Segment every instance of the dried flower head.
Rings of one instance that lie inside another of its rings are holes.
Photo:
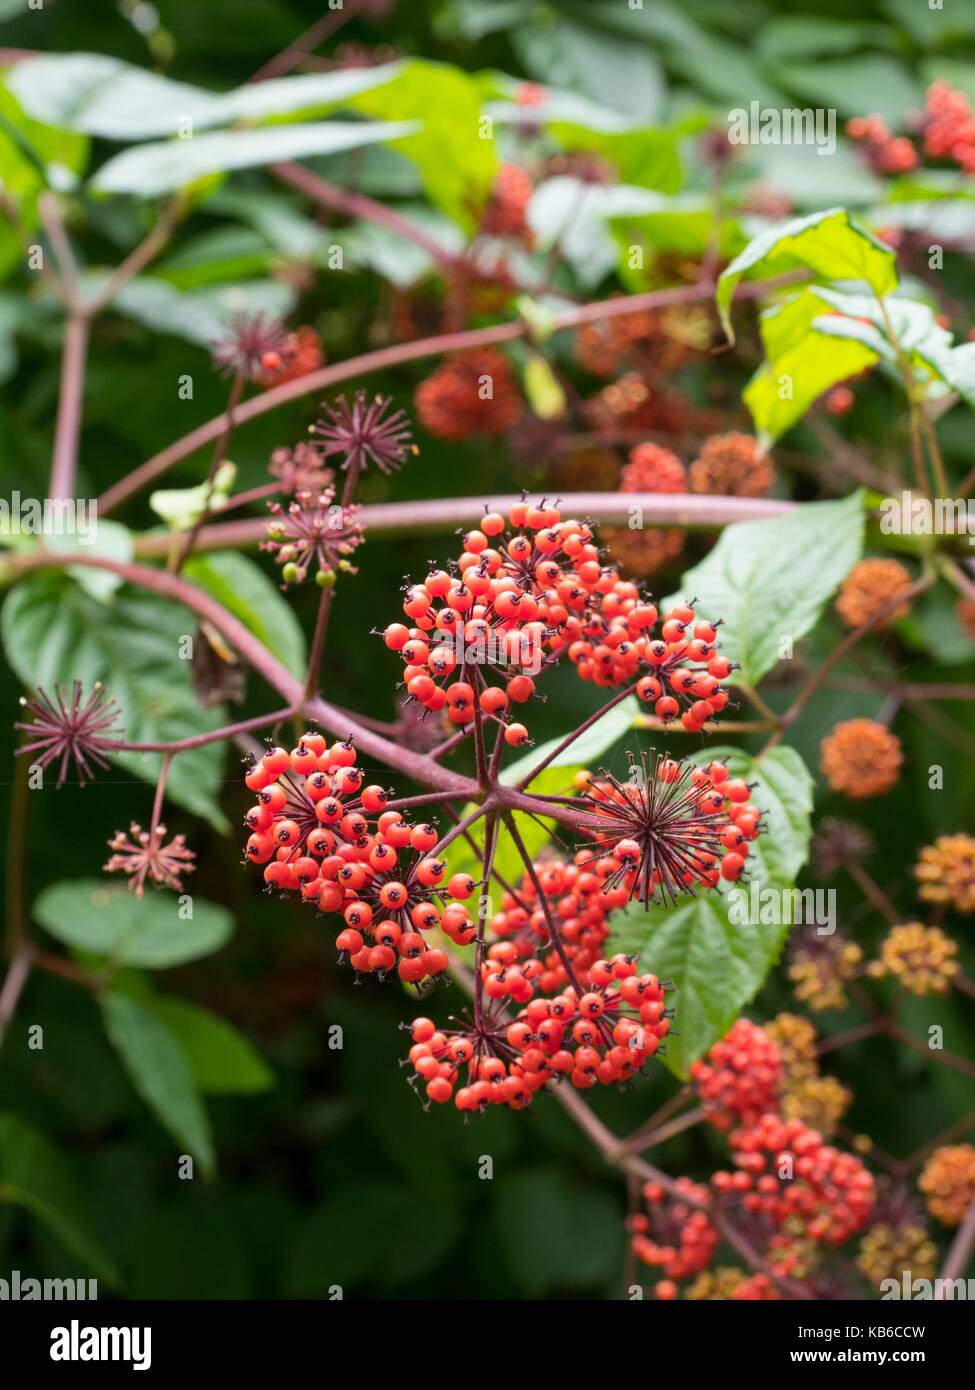
[[[866,718],[859,718],[839,723],[821,742],[821,767],[831,788],[854,798],[862,798],[885,793],[896,783],[903,758],[900,740],[882,724]]]
[[[299,491],[287,508],[276,502],[268,504],[273,517],[268,528],[268,538],[262,545],[283,567],[284,587],[302,583],[313,572],[320,587],[332,587],[339,571],[354,572],[350,557],[363,540],[362,528],[356,519],[358,507],[336,504],[334,489],[328,488],[319,492]]]
[[[813,838],[811,856],[817,875],[824,879],[832,878],[838,870],[858,862],[869,855],[874,847],[873,838],[866,829],[856,823],[837,817],[824,817]]]
[[[122,872],[129,875],[129,888],[142,897],[148,879],[158,888],[165,887],[177,892],[182,890],[181,874],[194,872],[195,853],[185,847],[185,836],[177,835],[167,844],[163,843],[167,832],[164,824],[158,823],[153,831],[145,831],[133,821],[128,836],[120,831],[107,843],[114,852],[103,868],[107,873]]]
[[[969,1143],[938,1147],[927,1161],[918,1180],[918,1186],[925,1195],[927,1206],[931,1213],[946,1226],[954,1227],[960,1224],[975,1197],[975,1146]]]
[[[796,999],[807,1004],[812,1011],[842,1010],[849,1006],[845,985],[858,974],[864,953],[859,945],[836,934],[822,936],[817,933],[798,936],[792,947],[788,975],[793,984]]]
[[[911,993],[920,996],[946,993],[960,968],[957,959],[958,945],[937,927],[927,927],[921,923],[913,922],[893,927],[882,943],[880,958],[869,965],[869,973],[876,978],[888,973],[895,976],[901,985]]]
[[[686,532],[678,528],[665,530],[660,528],[635,529],[619,528],[603,528],[602,535],[613,562],[634,578],[647,579],[678,559],[683,550],[686,539]]]
[[[775,474],[771,460],[753,436],[733,432],[711,436],[702,447],[699,455],[691,465],[689,474],[691,491],[699,494],[756,497],[765,495],[774,483]]]
[[[31,698],[22,698],[20,704],[32,717],[29,723],[17,722],[15,728],[27,734],[30,739],[17,751],[21,754],[41,753],[37,763],[43,769],[59,759],[57,786],[63,785],[72,761],[75,766],[80,784],[94,775],[92,767],[105,768],[108,764],[102,750],[103,741],[120,737],[120,730],[113,727],[120,710],[100,682],[96,682],[87,699],[83,699],[83,686],[79,680],[74,680],[69,697],[61,685],[55,685],[53,699],[40,687]]]
[[[286,333],[279,319],[260,313],[238,313],[229,320],[224,336],[213,343],[211,350],[215,365],[224,374],[242,377],[250,381],[260,381],[268,370],[264,359],[278,360],[286,342]]]
[[[687,475],[683,464],[676,454],[651,442],[636,445],[630,452],[628,461],[621,473],[620,491],[674,494],[684,493],[687,489]]]
[[[856,628],[868,622],[899,594],[911,586],[911,578],[906,568],[896,560],[887,558],[864,559],[855,565],[842,584],[836,603],[837,613],[848,628]],[[909,614],[910,604],[906,602],[898,605],[878,626],[886,627]]]
[[[783,1088],[781,1100],[782,1113],[786,1119],[799,1119],[829,1139],[834,1136],[853,1099],[853,1092],[833,1076],[813,1076],[788,1084]]]
[[[399,409],[391,411],[392,399],[378,394],[369,399],[365,390],[357,391],[350,405],[344,395],[339,396],[333,405],[324,404],[325,417],[314,425],[311,431],[317,442],[313,446],[321,458],[342,457],[341,468],[360,470],[372,465],[388,474],[401,466],[409,452],[416,452],[405,412]]]
[[[921,885],[919,895],[923,901],[951,905],[959,912],[967,915],[975,912],[975,837],[962,833],[938,837],[933,845],[923,847],[913,874]]]

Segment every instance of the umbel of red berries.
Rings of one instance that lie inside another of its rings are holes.
[[[512,706],[524,705],[534,695],[538,675],[565,654],[582,678],[607,688],[634,682],[637,696],[653,704],[656,716],[665,722],[679,718],[688,731],[697,732],[726,709],[729,697],[720,684],[731,672],[732,663],[717,651],[717,626],[697,619],[692,605],[677,603],[664,616],[658,636],[653,635],[660,613],[635,584],[622,580],[615,569],[604,565],[588,524],[563,517],[558,507],[544,502],[517,502],[506,517],[494,511],[485,515],[479,528],[464,535],[462,553],[449,569],[433,568],[423,582],[407,586],[403,608],[409,623],[393,623],[384,631],[386,645],[403,657],[406,694],[432,712],[444,711],[458,727],[473,723],[476,705],[484,716],[504,726],[506,742],[515,746],[528,740],[526,724],[513,718]]]
[[[716,761],[703,768],[654,753],[630,764],[630,776],[625,782],[608,773],[589,782],[587,792],[578,799],[583,816],[581,822],[594,831],[593,862],[607,873],[608,887],[622,886],[648,908],[652,902],[674,905],[681,896],[717,886],[721,879],[732,882],[742,877],[750,845],[761,832],[761,812],[751,803],[748,783],[729,776],[727,765]]]
[[[660,1048],[670,1029],[671,1012],[665,1004],[666,986],[653,974],[639,974],[634,959],[621,955],[594,962],[584,991],[569,985],[553,998],[534,998],[510,1021],[500,1002],[510,990],[485,988],[491,1002],[478,1019],[464,1020],[456,1030],[438,1030],[429,1019],[415,1020],[410,1031],[414,1042],[408,1057],[414,1068],[414,1085],[423,1082],[428,1100],[438,1105],[452,1100],[460,1111],[476,1111],[494,1103],[524,1110],[537,1092],[565,1077],[577,1089],[623,1084],[643,1069]]]
[[[364,785],[354,745],[344,740],[328,746],[322,734],[308,731],[291,751],[275,746],[248,770],[244,782],[259,798],[244,818],[251,832],[244,851],[251,862],[262,865],[268,889],[296,893],[325,913],[341,915],[344,923],[337,936],[337,947],[357,972],[385,975],[395,969],[405,983],[418,984],[421,980],[442,974],[448,963],[445,951],[429,944],[426,934],[438,929],[457,944],[469,944],[477,932],[464,904],[477,886],[469,874],[447,875],[446,865],[436,852],[439,836],[434,825],[409,823],[397,810],[384,810],[390,793],[378,784]]]
[[[778,1095],[783,1073],[778,1046],[769,1033],[746,1018],[740,1018],[725,1037],[714,1044],[705,1058],[699,1059],[691,1065],[690,1074],[711,1123],[718,1129],[727,1130],[735,1124],[753,1124],[764,1114],[778,1109]]]

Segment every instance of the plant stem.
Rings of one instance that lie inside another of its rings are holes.
[[[85,369],[89,331],[87,317],[71,313],[67,319],[65,325],[52,465],[48,493],[52,500],[61,501],[73,498],[75,491],[75,480],[82,418]]]
[[[945,1286],[948,1282],[962,1277],[970,1262],[975,1244],[975,1196],[969,1205],[965,1216],[954,1237],[941,1273],[942,1285],[936,1286],[935,1299],[944,1299],[949,1296]]]
[[[900,925],[902,918],[891,901],[868,872],[857,861],[850,861],[846,866],[848,872],[874,907],[880,912],[891,926]]]
[[[161,753],[171,755],[205,746],[211,743],[229,740],[241,734],[274,725],[289,717],[293,708],[289,706],[283,709],[257,716],[204,733],[173,741],[153,743],[134,743],[119,739],[98,738],[92,741],[101,749],[113,751]]]
[[[237,412],[245,385],[245,374],[238,370],[234,376],[230,391],[226,412],[222,419],[224,423],[213,452],[206,482],[207,490],[203,507],[199,516],[186,535],[181,549],[178,553],[172,566],[173,573],[178,574],[193,550],[200,532],[211,514],[211,507],[214,483],[218,470],[225,457],[235,427]]]
[[[0,1044],[8,1029],[31,971],[32,965],[31,949],[25,941],[18,949],[12,958],[0,992]]]
[[[546,768],[580,737],[603,718],[609,712],[632,694],[636,687],[635,683],[624,688],[613,697],[569,734],[524,777],[516,784],[515,790],[522,791]]]
[[[361,219],[383,227],[424,250],[441,270],[452,269],[458,265],[460,259],[449,252],[424,230],[395,210],[365,195],[333,185],[301,164],[288,161],[271,164],[270,169],[279,179],[304,193],[318,204],[351,218]]]
[[[494,325],[433,336],[425,339],[392,345],[323,368],[265,391],[241,406],[237,418],[240,425],[292,401],[318,394],[346,380],[428,357],[517,340],[530,335],[530,325],[522,318]],[[714,290],[710,281],[620,297],[568,309],[552,318],[553,330],[572,328],[584,323],[640,312],[657,307],[696,302],[709,297]],[[223,414],[183,436],[109,488],[98,501],[99,514],[104,516],[176,463],[220,436],[227,420]],[[740,298],[757,298],[776,287],[796,280],[796,273],[790,272],[770,280],[742,283],[736,292]],[[627,501],[634,504],[638,500],[631,496]]]

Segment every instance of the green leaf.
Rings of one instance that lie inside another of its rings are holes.
[[[738,523],[725,528],[715,548],[682,578],[682,593],[698,596],[698,610],[712,621],[721,618],[721,652],[742,666],[731,679],[753,686],[777,663],[783,638],[795,642],[813,628],[830,597],[862,553],[864,526],[863,494],[860,490],[841,500],[800,504],[794,511],[780,518]]]
[[[103,1019],[107,1034],[139,1096],[153,1111],[162,1125],[200,1164],[205,1176],[212,1176],[215,1170],[215,1159],[208,1117],[186,1056],[170,1031],[149,1009],[122,993],[107,991],[100,997]]]
[[[275,1084],[273,1074],[263,1059],[250,1044],[234,1027],[218,1016],[184,1000],[166,996],[159,996],[148,999],[148,1006],[178,1043],[187,1059],[196,1085],[203,1094],[251,1094],[267,1090]]]
[[[533,352],[528,356],[523,373],[523,384],[526,397],[534,414],[541,419],[548,421],[560,419],[565,415],[566,407],[565,393],[546,358],[540,354]]]
[[[307,650],[305,637],[294,611],[279,589],[254,561],[244,555],[229,551],[193,556],[184,567],[185,575],[213,596],[249,628],[292,674],[303,677],[307,667]]]
[[[25,227],[32,228],[38,224],[36,200],[38,195],[47,187],[67,188],[74,184],[87,163],[90,142],[82,136],[53,128],[53,124],[31,119],[9,91],[0,85],[0,167],[4,191],[18,206]],[[23,255],[22,248],[16,243],[18,255]]]
[[[896,127],[902,126],[906,112],[923,106],[923,89],[903,63],[887,55],[865,54],[844,58],[834,58],[821,62],[791,62],[783,75],[783,83],[819,106],[837,112],[841,120],[868,111],[879,115]]]
[[[392,141],[393,147],[415,163],[421,174],[426,192],[432,203],[469,233],[475,231],[477,214],[487,200],[497,167],[496,142],[481,136],[482,90],[476,79],[452,66],[417,59],[404,64],[393,80],[354,99],[347,104],[375,120],[416,120],[421,127],[414,133]]]
[[[742,1009],[758,992],[779,955],[789,928],[787,901],[781,897],[783,922],[761,922],[761,909],[732,914],[731,891],[704,893],[676,909],[653,907],[647,911],[637,904],[614,916],[612,943],[615,950],[639,953],[641,968],[675,981],[675,1036],[667,1041],[667,1064],[678,1076],[686,1076],[690,1064],[726,1033]],[[789,889],[807,856],[810,841],[813,780],[797,751],[781,745],[757,761],[739,748],[709,748],[690,759],[701,764],[716,758],[727,762],[733,775],[758,783],[751,795],[763,812],[767,830],[753,846],[749,859],[749,883],[732,890],[736,894]]]
[[[122,287],[112,301],[112,307],[118,312],[155,331],[174,335],[209,348],[224,335],[230,319],[242,313],[284,318],[289,314],[296,300],[294,288],[279,281],[264,280],[215,286],[183,291],[158,276],[142,276],[134,279]],[[85,276],[85,287],[98,288],[102,277]]]
[[[716,299],[723,325],[730,340],[734,339],[729,310],[736,287],[747,272],[768,275],[805,266],[818,278],[828,281],[863,280],[880,296],[889,293],[897,284],[895,252],[851,219],[845,208],[833,208],[768,229],[754,240],[719,276]]]
[[[745,388],[743,397],[757,429],[769,440],[776,440],[801,418],[815,401],[830,387],[876,362],[878,353],[862,341],[835,341],[817,330],[825,303],[818,288],[807,288],[762,312],[760,328],[766,359]]]
[[[109,520],[99,520],[93,525],[89,534],[46,534],[43,541],[48,547],[61,553],[77,553],[81,555],[99,556],[123,563],[131,562],[134,552],[134,543],[130,530],[119,523]],[[111,571],[94,569],[86,566],[69,566],[66,572],[87,592],[98,600],[106,601],[122,584],[122,578]]]
[[[633,122],[649,122],[659,117],[663,108],[664,86],[660,66],[650,48],[608,34],[598,33],[567,20],[559,19],[552,23],[535,22],[516,25],[511,31],[511,42],[519,59],[532,75],[547,86],[566,89],[622,112]]]
[[[400,140],[417,130],[417,122],[332,122],[308,124],[283,124],[271,127],[206,134],[190,140],[173,140],[143,145],[124,151],[103,165],[90,183],[93,190],[102,193],[131,193],[147,197],[181,188],[209,175],[357,148],[386,141]]]
[[[99,1278],[112,1285],[118,1285],[118,1274],[88,1229],[85,1202],[69,1164],[44,1136],[13,1114],[0,1114],[0,1203],[9,1202],[24,1208],[46,1225],[69,1253],[75,1256]]]
[[[30,688],[69,685],[76,678],[88,689],[99,680],[121,708],[118,724],[130,742],[162,742],[213,730],[225,722],[221,709],[202,710],[190,686],[190,663],[179,658],[182,643],[196,631],[197,618],[182,606],[124,587],[114,597],[110,621],[106,621],[105,607],[63,575],[36,574],[19,583],[5,599],[0,624],[6,656],[22,682]],[[173,758],[167,785],[167,799],[209,820],[219,831],[230,827],[215,799],[221,790],[225,749],[217,742]],[[154,785],[159,777],[161,754],[125,752],[111,755],[113,762]]]
[[[209,510],[215,512],[221,510],[229,500],[236,478],[236,466],[228,461],[223,461],[215,472],[213,479],[188,488],[159,490],[151,493],[148,500],[152,510],[176,532],[191,529]]]
[[[119,965],[157,969],[164,969],[209,955],[222,948],[234,931],[233,915],[225,908],[193,896],[191,920],[181,919],[178,900],[172,893],[148,891],[140,900],[121,883],[94,879],[58,882],[43,889],[34,904],[34,915],[39,924],[65,945],[106,958]]]
[[[399,69],[399,64],[293,76],[245,85],[226,93],[217,93],[173,80],[104,55],[84,52],[43,55],[12,68],[5,82],[29,115],[52,126],[121,141],[140,140],[178,135],[188,124],[194,132],[244,119],[254,121],[338,107],[368,88],[386,83]]]

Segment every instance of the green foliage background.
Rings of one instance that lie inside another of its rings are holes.
[[[200,1016],[160,1002],[134,960],[104,1008],[70,982],[34,975],[17,1022],[44,1025],[43,1053],[5,1042],[0,1066],[0,1133],[0,1273],[87,1275],[95,1267],[127,1297],[325,1296],[338,1283],[353,1297],[619,1296],[624,1252],[622,1187],[554,1102],[464,1125],[450,1108],[424,1116],[398,1065],[410,1003],[395,984],[353,987],[314,915],[260,895],[254,874],[240,869],[237,826],[248,801],[236,764],[201,757],[168,824],[189,834],[200,866],[189,885],[195,897],[229,910],[234,935],[218,953],[156,970],[157,989],[229,1020],[267,1062],[274,1085],[256,1056],[238,1058],[233,1081],[201,1071],[217,1158],[217,1180],[177,1181],[173,1143],[143,1101],[146,1084],[172,1096],[172,1073],[129,1084],[118,1039],[160,1022],[199,1040]],[[897,121],[939,75],[975,94],[975,13],[953,5],[938,14],[908,1],[815,4],[649,0],[639,20],[621,3],[447,0],[398,4],[378,26],[352,20],[340,37],[479,71],[490,69],[548,82],[667,130],[749,100],[834,102],[841,118],[876,110]],[[0,44],[52,52],[97,51],[216,91],[236,86],[322,13],[311,0],[159,0],[162,29],[147,39],[108,1],[48,0],[42,13],[0,0]],[[112,314],[99,327],[87,384],[79,495],[93,496],[177,435],[223,408],[226,393],[202,347],[138,321]],[[859,813],[878,841],[871,869],[908,913],[915,900],[907,872],[921,843],[966,825],[975,795],[975,765],[909,714],[898,723],[908,760],[900,789]],[[69,901],[36,908],[42,926],[80,916],[110,833],[148,815],[149,787],[117,766],[83,791],[70,783],[31,814],[27,869],[29,898],[65,882]],[[5,491],[44,495],[57,387],[57,316],[24,302],[9,253],[0,301],[0,358],[7,378],[0,415],[0,469]],[[351,600],[335,605],[329,695],[339,704],[388,719],[396,665],[367,632],[397,617],[399,582],[445,552],[445,537],[412,536],[369,542]],[[970,1081],[878,1040],[842,1052],[833,1069],[856,1093],[849,1124],[893,1153],[907,1153],[970,1107]],[[156,269],[181,291],[241,282],[278,294],[280,256],[225,193],[222,218],[201,205]],[[546,486],[543,468],[480,440],[456,449],[423,437],[421,458],[394,480],[368,475],[362,501],[477,494]],[[367,349],[386,302],[380,278],[367,269],[319,277],[301,291],[290,321],[315,324],[333,362]],[[868,207],[880,197],[844,143],[835,161],[768,150],[766,177],[803,212],[835,206]],[[917,659],[910,678],[975,678],[971,657],[944,593],[925,601],[897,638]],[[43,636],[64,619],[64,591],[54,583],[36,627],[8,632],[8,667],[0,673],[4,768],[12,769],[11,723],[19,694],[43,667]],[[232,448],[242,487],[261,483],[269,451],[303,436],[312,406],[305,400],[240,430]],[[134,239],[142,213],[124,196],[90,205],[85,248],[90,265],[113,264]],[[810,702],[788,743],[815,769],[819,739],[838,719],[876,712],[876,698],[827,689]],[[618,1134],[633,1130],[676,1085],[661,1066],[646,1083],[593,1099],[598,1112]],[[892,386],[878,380],[862,393],[848,428],[884,455],[903,447],[890,436]],[[593,690],[560,671],[532,733],[551,738],[593,709]],[[709,1172],[723,1147],[707,1132],[673,1139],[654,1158],[670,1172]],[[670,145],[649,143],[617,152],[631,184],[661,188]],[[150,691],[162,680],[149,651],[130,661],[124,625],[113,629],[114,666]],[[970,416],[945,420],[941,437],[955,478],[970,466]],[[975,1056],[972,1019],[954,1002],[937,1006],[952,1051]],[[803,642],[802,659],[812,667],[836,644],[839,628],[829,614]],[[369,382],[406,404],[426,364]],[[781,974],[773,974],[754,1007],[759,1018],[791,1004]],[[971,297],[971,265],[953,256],[944,276],[961,301]],[[714,360],[732,399],[749,376],[742,359]],[[449,92],[422,93],[425,117],[450,127]],[[197,1132],[201,1168],[212,1162],[199,1114],[175,1116],[178,1133]],[[779,491],[804,501],[818,496],[808,476],[782,474]],[[205,466],[198,455],[175,468],[166,486],[195,485]],[[944,793],[926,794],[929,763],[952,763]],[[956,705],[950,712],[970,748],[975,711]],[[141,498],[122,517],[140,530],[155,522]],[[192,373],[196,399],[174,405],[174,380]],[[232,185],[257,197],[268,187],[259,174],[241,174]],[[883,934],[880,922],[850,923],[868,949]],[[841,809],[817,781],[816,815]],[[293,602],[307,632],[314,598],[300,594]],[[35,1153],[24,1123],[47,1136],[52,1152]],[[479,1156],[494,1158],[494,1181],[477,1179]],[[688,562],[705,561],[709,541],[693,538]],[[420,197],[415,176],[402,166],[404,196]],[[921,1033],[931,1012],[918,1002],[909,1009]],[[876,646],[867,659],[878,670],[892,658]],[[0,798],[0,836],[9,839],[6,797]],[[701,186],[691,146],[686,185]],[[789,687],[767,692],[774,707],[788,703]],[[252,679],[245,714],[263,707]],[[57,151],[66,164],[78,156],[77,141]],[[329,1047],[334,1027],[345,1030],[342,1050]],[[600,276],[591,291],[611,291],[613,276]],[[354,154],[321,168],[354,168]]]

